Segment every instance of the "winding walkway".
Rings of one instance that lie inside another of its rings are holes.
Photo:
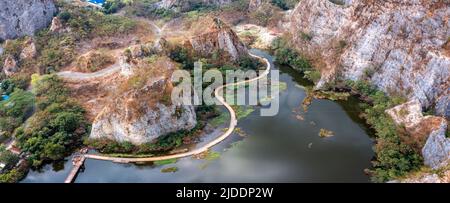
[[[220,93],[225,87],[238,85],[256,81],[268,75],[271,69],[271,65],[268,59],[249,53],[254,57],[264,61],[267,66],[266,70],[262,74],[255,78],[248,80],[235,83],[226,84],[215,89],[215,95],[219,102],[223,104],[227,109],[230,113],[230,123],[227,131],[220,136],[216,138],[210,142],[196,149],[186,152],[177,154],[161,156],[156,157],[140,158],[124,158],[112,157],[104,155],[86,154],[84,158],[91,159],[109,161],[120,163],[150,162],[182,158],[200,154],[207,151],[211,148],[224,140],[231,135],[235,128],[237,124],[236,112],[234,110],[225,100],[220,94]]]
[[[70,71],[64,71],[56,73],[59,77],[70,80],[89,80],[106,76],[113,74],[121,70],[121,66],[120,62],[117,61],[117,62],[110,66],[104,69],[95,72],[89,73],[78,72]],[[166,28],[167,24],[166,24],[161,28],[157,26],[154,22],[146,20],[147,23],[152,27],[153,27],[156,34],[157,39],[155,40],[155,44],[158,44],[163,36],[163,33]]]

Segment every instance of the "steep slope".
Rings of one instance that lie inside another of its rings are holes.
[[[190,40],[190,44],[195,52],[199,55],[205,57],[210,57],[215,54],[220,54],[221,58],[222,57],[228,58],[235,61],[243,57],[248,57],[248,51],[246,47],[240,40],[236,33],[225,23],[218,18],[215,18],[201,23],[209,25],[209,27],[205,29],[200,33],[194,36]]]
[[[55,12],[56,12],[56,8],[53,0],[18,0],[12,1],[8,0],[0,1],[0,40],[9,39],[19,37],[26,35],[32,35],[38,30],[47,27],[50,23]]]
[[[190,130],[195,127],[197,123],[195,110],[193,106],[181,105],[172,104],[170,95],[172,87],[170,80],[172,73],[176,68],[176,64],[165,57],[161,57],[154,62],[148,63],[135,58],[131,64],[124,61],[122,65],[127,69],[126,74],[122,72],[111,76],[106,77],[99,83],[90,84],[86,81],[85,85],[78,86],[79,92],[88,92],[92,89],[91,95],[100,95],[100,97],[86,97],[86,103],[90,103],[94,102],[96,107],[103,104],[103,106],[94,119],[90,136],[91,139],[106,138],[120,142],[130,142],[137,145],[154,141],[157,138],[164,135],[182,130]]]

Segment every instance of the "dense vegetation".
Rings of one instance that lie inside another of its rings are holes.
[[[115,13],[121,9],[121,8],[125,7],[128,2],[129,4],[129,1],[119,0],[107,0],[103,5],[103,12],[107,14],[110,14]]]
[[[305,78],[315,83],[319,81],[321,75],[319,71],[313,68],[311,62],[304,56],[299,53],[291,46],[290,47],[289,41],[281,37],[274,40],[272,44],[272,50],[276,58],[276,62],[281,65],[287,65],[300,72],[303,73]]]
[[[0,146],[0,163],[6,164],[5,165],[4,169],[0,169],[1,174],[0,175],[0,183],[13,183],[17,182],[22,178],[25,176],[27,169],[21,166],[17,168],[14,168],[17,163],[18,163],[19,159],[19,157],[11,152],[7,150],[6,150],[4,146]]]
[[[386,110],[406,101],[400,97],[388,97],[382,91],[378,90],[367,82],[363,81],[348,81],[346,85],[359,92],[366,101],[370,101],[370,104],[366,103],[361,104],[365,111],[364,117],[366,118],[367,123],[371,125],[376,132],[376,146],[375,144],[376,159],[373,163],[372,178],[373,182],[384,182],[404,175],[408,172],[414,170],[419,169],[422,164],[421,156],[409,146],[401,142],[399,134],[401,132],[390,117],[385,112]]]
[[[27,124],[21,127],[16,130],[16,137],[18,142],[18,146],[25,152],[29,154],[29,160],[32,165],[37,167],[46,161],[60,160],[68,154],[78,145],[81,138],[87,131],[87,125],[84,119],[84,111],[76,102],[69,98],[68,90],[64,86],[61,80],[54,75],[46,75],[39,78],[33,78],[33,91],[36,96],[36,112],[27,122]]]
[[[249,56],[243,56],[235,62],[228,60],[230,58],[225,57],[226,53],[219,51],[212,53],[210,58],[201,58],[197,56],[191,51],[186,48],[181,46],[176,45],[170,48],[169,54],[169,58],[181,64],[181,68],[187,70],[193,70],[195,61],[201,61],[204,68],[210,69],[213,68],[217,68],[220,70],[235,70],[239,69],[244,70],[257,70],[261,65],[260,61]]]
[[[5,101],[0,101],[0,130],[3,134],[8,136],[19,126],[24,122],[28,115],[30,115],[32,112],[34,104],[34,95],[31,93],[18,88],[16,88],[11,94],[9,99]]]
[[[0,163],[6,164],[5,165],[5,169],[11,168],[12,167],[19,161],[19,157],[11,152],[7,150],[6,149],[4,146],[0,146]]]

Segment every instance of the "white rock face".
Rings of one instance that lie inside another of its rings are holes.
[[[195,110],[193,106],[166,104],[159,102],[152,104],[146,100],[145,92],[153,92],[162,93],[161,91],[164,87],[166,83],[166,79],[159,79],[152,83],[146,85],[139,90],[130,92],[118,98],[112,104],[105,107],[99,114],[93,123],[90,138],[95,139],[102,138],[106,138],[120,142],[130,142],[137,145],[152,142],[157,138],[164,135],[182,130],[191,130],[197,124]]]
[[[450,58],[447,45],[450,34],[450,2],[444,2],[435,0],[425,1],[401,1],[395,0],[375,1],[359,0],[345,1],[345,5],[338,5],[326,0],[302,0],[291,15],[291,30],[294,35],[294,39],[299,48],[315,53],[319,52],[326,67],[319,67],[323,75],[320,86],[333,79],[336,74],[342,75],[343,79],[357,80],[362,79],[368,79],[374,84],[389,94],[401,94],[411,99],[417,99],[423,107],[430,107],[439,104],[437,112],[448,117],[449,107],[448,103],[450,91]],[[305,33],[311,36],[311,41],[303,39],[299,33]]]
[[[4,40],[6,39],[10,39],[27,35],[32,35],[38,30],[47,27],[51,21],[54,14],[56,10],[53,0],[2,0],[0,3],[0,39]]]
[[[447,128],[447,122],[442,122],[440,128],[432,132],[429,137],[423,149],[422,148],[422,153],[424,160],[425,165],[429,166],[434,169],[442,167],[446,162],[450,160],[450,138],[446,138],[445,136]]]

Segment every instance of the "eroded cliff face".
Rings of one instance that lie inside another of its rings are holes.
[[[163,95],[166,88],[167,81],[163,78],[160,78],[147,84],[139,90],[132,91],[125,94],[118,98],[112,103],[104,107],[93,123],[90,138],[106,138],[120,142],[130,142],[137,145],[152,142],[159,137],[165,135],[182,130],[190,130],[195,127],[197,121],[195,111],[193,106],[176,105],[159,101],[155,101],[149,97],[149,92],[158,93]]]
[[[171,96],[172,86],[170,80],[172,73],[176,68],[176,64],[166,57],[162,57],[158,59],[150,64],[139,59],[131,56],[131,59],[124,59],[122,66],[122,71],[114,75],[104,79],[105,84],[93,84],[91,88],[87,83],[87,88],[79,87],[80,91],[86,91],[93,88],[93,91],[106,92],[106,95],[101,98],[89,98],[88,102],[93,101],[98,106],[103,104],[102,108],[96,116],[93,122],[90,137],[93,139],[106,138],[120,142],[129,142],[138,145],[155,141],[158,137],[183,130],[190,130],[194,128],[197,123],[195,110],[193,106],[185,105],[176,105],[171,102]],[[126,65],[127,71],[123,72]]]
[[[398,94],[406,96],[411,100],[417,99],[424,108],[435,107],[437,114],[449,118],[450,114],[449,96],[450,92],[450,56],[449,52],[450,36],[450,2],[443,0],[415,0],[411,1],[389,0],[382,1],[366,0],[360,0],[344,1],[339,5],[327,0],[302,0],[295,9],[291,16],[291,32],[297,47],[306,53],[318,57],[314,60],[320,62],[318,67],[322,74],[322,78],[318,85],[319,88],[339,75],[340,79],[359,80],[363,79],[368,80],[389,94]]]
[[[32,35],[38,30],[47,27],[50,23],[54,14],[57,10],[53,1],[53,0],[4,0],[0,2],[0,40],[10,39],[27,35]]]
[[[199,55],[205,57],[210,57],[215,54],[220,54],[221,57],[225,57],[235,61],[243,57],[248,57],[248,50],[244,44],[241,41],[235,32],[226,24],[218,18],[213,18],[206,23],[210,26],[204,30],[199,34],[193,37],[189,40],[192,47],[195,52]]]

